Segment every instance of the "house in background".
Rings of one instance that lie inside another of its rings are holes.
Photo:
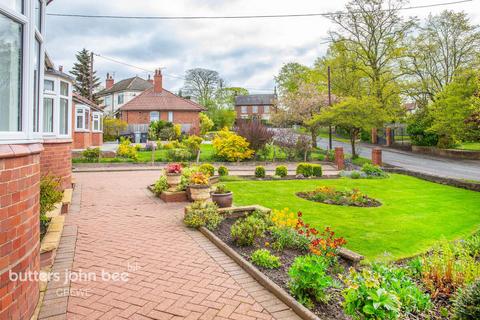
[[[181,125],[182,133],[198,134],[200,129],[199,113],[206,110],[202,106],[190,100],[182,98],[163,88],[163,78],[160,70],[157,70],[154,77],[153,86],[123,105],[120,109],[120,118],[128,123],[128,133],[133,133],[137,137],[141,135],[145,136],[148,131],[149,124],[153,121],[162,120]],[[141,142],[136,137],[135,142]]]
[[[104,113],[102,109],[92,101],[76,93],[73,93],[73,117],[72,121],[73,125],[73,149],[86,149],[92,147],[100,147],[103,143],[103,117]]]
[[[235,104],[236,118],[237,122],[244,120],[262,120],[268,122],[270,119],[272,112],[275,112],[276,106],[277,94],[254,94],[252,95],[244,95],[235,97]]]
[[[106,114],[112,115],[116,115],[117,112],[121,107],[146,90],[153,87],[153,80],[145,80],[137,76],[123,80],[117,83],[116,83],[111,75],[107,73],[107,77],[105,85],[105,89],[96,94],[100,101],[99,106],[103,109]]]

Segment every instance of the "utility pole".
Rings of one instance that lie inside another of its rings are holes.
[[[329,65],[328,68],[328,103],[330,107],[332,105],[331,94],[331,69]],[[332,136],[332,127],[330,124],[329,129],[329,150],[331,150],[333,149]]]
[[[93,51],[91,51],[90,56],[90,64],[89,81],[89,99],[93,101],[93,72],[94,68],[93,67],[94,59],[94,55]]]

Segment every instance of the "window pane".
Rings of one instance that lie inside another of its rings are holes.
[[[8,18],[0,14],[0,105],[0,131],[21,131],[21,99],[22,77],[22,26]]]
[[[34,51],[35,54],[34,59],[34,93],[33,98],[34,96],[33,123],[33,131],[38,133],[39,129],[39,98],[40,100],[39,91],[40,69],[40,45],[39,41],[35,38]]]
[[[42,2],[39,0],[37,0],[35,4],[35,24],[36,26],[38,31],[41,32],[42,14]]]
[[[59,118],[60,124],[60,134],[65,135],[69,134],[68,133],[68,118],[69,120],[68,113],[68,100],[63,98],[60,98],[60,114]]]
[[[77,109],[76,112],[76,128],[79,129],[83,129],[84,127],[84,120],[83,109]]]
[[[123,104],[124,102],[124,94],[122,93],[118,95],[117,100],[117,104]]]
[[[60,90],[60,94],[64,96],[68,96],[69,92],[69,84],[65,82],[62,81],[61,83]]]
[[[160,116],[159,112],[150,112],[150,122],[156,121],[160,120]]]
[[[53,132],[53,99],[49,98],[45,98],[44,100],[43,123],[44,128],[44,132],[50,133]]]
[[[173,112],[168,112],[168,120],[169,122],[173,122],[174,120],[174,116]]]
[[[44,83],[44,90],[47,91],[54,91],[54,81],[50,80],[45,80]]]
[[[89,128],[90,130],[90,115],[88,110],[85,110],[85,124],[84,128],[88,130]]]
[[[23,0],[0,0],[0,3],[13,10],[23,13]]]

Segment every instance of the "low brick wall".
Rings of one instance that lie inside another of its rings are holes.
[[[41,162],[40,169],[42,176],[49,175],[60,178],[62,189],[71,188],[72,164],[71,165],[72,153],[71,151],[72,147],[72,140],[46,140],[43,144],[44,150],[39,157]]]
[[[39,209],[40,155],[43,149],[41,144],[27,144],[25,145],[0,145],[0,292],[0,319],[30,319],[35,309],[39,295],[39,283],[33,279],[24,279],[26,275],[40,271],[39,250],[40,246]],[[10,278],[10,272],[23,278],[15,280]]]
[[[412,146],[412,151],[418,153],[434,155],[444,157],[456,159],[461,159],[480,160],[480,151],[459,150],[453,149],[441,149],[434,147]]]

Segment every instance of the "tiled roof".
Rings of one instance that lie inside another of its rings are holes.
[[[129,90],[136,91],[144,91],[148,89],[153,87],[153,84],[148,81],[136,76],[136,77],[125,79],[114,84],[111,88],[107,89],[105,89],[97,93],[97,96],[102,96],[108,94]]]
[[[254,105],[273,105],[276,98],[276,94],[256,94],[252,95],[247,95],[239,96],[235,97],[235,105],[239,106]]]
[[[152,88],[145,91],[125,104],[119,109],[122,111],[130,111],[134,110],[143,111],[177,111],[175,110],[184,111],[196,111],[200,112],[206,110],[202,106],[190,100],[185,99],[178,96],[165,89],[160,93],[154,93],[154,89]]]
[[[99,111],[102,111],[102,109],[94,102],[82,96],[75,92],[74,92],[72,96],[73,100],[82,104],[88,105],[89,106]]]

